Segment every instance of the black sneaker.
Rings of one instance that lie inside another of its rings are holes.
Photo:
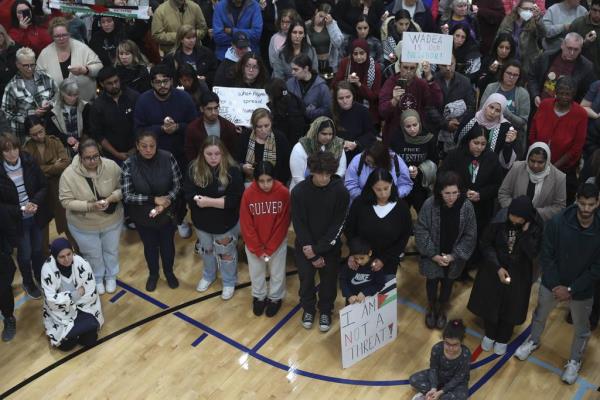
[[[150,276],[147,281],[146,286],[146,291],[151,292],[152,292],[156,289],[157,285],[158,278]]]
[[[265,309],[266,305],[266,301],[264,300],[258,300],[260,299],[254,297],[253,300],[253,313],[257,316],[261,316],[263,313]]]
[[[166,278],[168,285],[171,289],[175,289],[179,287],[179,282],[175,275],[173,274],[171,275],[167,275]]]
[[[319,330],[322,332],[326,332],[330,330],[331,324],[331,317],[330,315],[325,313],[321,313],[319,321]]]
[[[306,329],[311,329],[312,327],[314,318],[314,314],[306,311],[304,311],[302,319],[302,326]]]
[[[281,307],[282,301],[283,300],[269,300],[266,308],[266,312],[265,313],[267,317],[271,317],[275,316]]]
[[[41,297],[41,293],[38,287],[34,284],[23,284],[22,286],[24,291],[25,291],[28,296],[34,299],[40,299]]]
[[[15,336],[16,334],[16,320],[14,316],[12,316],[4,320],[4,328],[2,332],[2,341],[4,342],[8,342],[12,340]]]

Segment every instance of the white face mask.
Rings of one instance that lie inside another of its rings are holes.
[[[533,16],[533,12],[529,10],[519,10],[519,16],[526,22],[530,20]]]

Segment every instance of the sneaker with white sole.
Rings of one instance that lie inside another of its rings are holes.
[[[228,300],[232,298],[234,294],[235,288],[236,287],[231,287],[225,286],[224,288],[223,286],[222,294],[221,296],[223,300]]]
[[[97,294],[100,295],[104,295],[105,293],[105,287],[103,283],[101,281],[100,283],[96,283]]]
[[[196,289],[199,292],[205,292],[213,282],[214,281],[208,281],[203,278],[199,281],[199,282]]]
[[[530,339],[528,339],[525,343],[521,344],[517,350],[516,349],[515,355],[519,360],[523,361],[527,359],[532,352],[536,350],[539,346],[539,345],[535,343]]]
[[[330,330],[331,324],[331,317],[329,314],[323,313],[320,315],[319,324],[319,330],[322,332],[326,332]]]
[[[493,340],[486,336],[484,336],[481,342],[481,347],[483,351],[490,352],[492,349],[494,345],[494,340]]]
[[[185,222],[177,226],[178,232],[180,237],[184,239],[191,237],[192,233],[190,226],[188,223]]]
[[[507,344],[505,343],[494,342],[494,353],[497,355],[501,356],[507,353]]]
[[[116,290],[116,279],[106,279],[105,285],[105,289],[107,293],[114,293]]]
[[[314,314],[309,312],[304,311],[302,319],[302,326],[306,329],[311,329],[313,324],[314,316]]]
[[[579,371],[581,367],[581,362],[573,360],[569,360],[565,366],[565,370],[563,372],[561,376],[562,381],[566,382],[568,384],[574,384],[577,380]]]

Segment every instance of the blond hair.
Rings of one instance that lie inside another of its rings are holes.
[[[190,164],[190,175],[194,183],[201,188],[205,188],[213,182],[213,174],[212,169],[205,160],[204,154],[204,150],[211,146],[217,146],[221,153],[221,161],[217,167],[218,180],[221,186],[225,187],[228,186],[231,178],[228,172],[231,167],[237,167],[237,163],[235,162],[219,137],[215,136],[208,136],[202,145],[195,160]]]

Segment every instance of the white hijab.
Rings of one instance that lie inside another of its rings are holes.
[[[546,143],[542,142],[535,142],[529,147],[526,158],[526,169],[529,175],[529,179],[535,186],[533,201],[531,201],[535,204],[540,193],[545,179],[549,175],[551,168],[551,152],[549,147]],[[536,148],[540,148],[544,150],[547,156],[545,166],[543,170],[539,173],[535,173],[529,168],[528,161],[531,152]]]

